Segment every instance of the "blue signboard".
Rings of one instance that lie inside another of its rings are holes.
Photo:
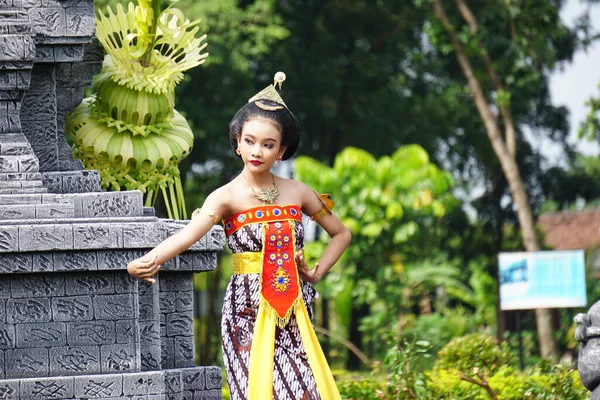
[[[499,261],[500,304],[501,310],[518,310],[544,308],[582,307],[587,305],[584,253],[581,249],[572,251],[552,251],[500,253],[498,257]]]

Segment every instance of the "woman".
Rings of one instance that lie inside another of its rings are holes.
[[[303,183],[274,176],[269,170],[275,162],[290,158],[298,147],[300,132],[296,119],[276,91],[273,84],[250,99],[236,114],[230,124],[230,137],[233,148],[244,164],[242,172],[230,182],[211,193],[201,208],[194,213],[190,222],[179,232],[164,241],[144,256],[129,263],[127,269],[132,276],[152,282],[161,265],[188,248],[208,232],[216,222],[223,220],[229,246],[233,253],[234,273],[228,286],[223,307],[222,330],[223,357],[232,399],[267,400],[274,399],[340,399],[338,391],[311,324],[308,312],[316,294],[311,285],[322,279],[350,243],[351,233],[330,210],[329,203]],[[302,250],[304,233],[301,214],[307,214],[327,231],[331,239],[319,261],[311,270],[304,259]],[[275,75],[275,82],[280,85],[286,77],[280,72]]]

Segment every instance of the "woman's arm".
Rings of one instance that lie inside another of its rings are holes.
[[[208,196],[199,213],[193,217],[189,223],[181,230],[163,241],[145,255],[137,259],[130,262],[127,267],[128,273],[137,278],[142,279],[151,283],[155,281],[152,277],[156,274],[162,265],[190,247],[194,243],[201,238],[212,228],[214,224],[220,220],[226,210],[224,189],[220,188]]]
[[[314,268],[310,269],[307,265],[302,251],[297,253],[296,258],[302,280],[314,284],[321,280],[333,266],[341,256],[350,243],[351,239],[351,233],[335,214],[327,212],[316,221],[327,232],[331,238],[324,252],[316,264]],[[306,214],[311,216],[319,213],[325,205],[314,191],[304,185],[306,188],[303,192],[303,210]]]

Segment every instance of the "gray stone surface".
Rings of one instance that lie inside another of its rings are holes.
[[[69,347],[63,346],[64,347],[49,348],[50,375],[54,376],[77,375],[87,375],[101,372],[100,363],[100,346],[82,346],[78,347],[70,346]]]
[[[0,399],[175,399],[220,398],[220,370],[194,366],[192,273],[216,268],[216,251],[223,249],[224,237],[222,228],[216,227],[187,251],[164,265],[154,286],[134,279],[125,272],[126,264],[182,228],[186,222],[157,219],[152,208],[144,207],[141,191],[102,193],[98,171],[83,171],[80,160],[74,160],[64,137],[65,115],[77,106],[101,65],[103,52],[94,37],[94,9],[92,0],[0,0]],[[217,373],[219,379],[207,382],[213,372]]]
[[[74,395],[78,398],[86,398],[90,399],[97,398],[106,398],[120,396],[123,392],[123,374],[113,374],[111,375],[91,376],[75,377],[74,382]]]
[[[0,349],[4,350],[13,349],[16,347],[16,342],[15,329],[13,324],[0,324]]]
[[[52,317],[50,299],[46,298],[28,298],[24,299],[11,299],[7,300],[6,310],[8,323],[44,322],[50,322]]]
[[[71,346],[98,345],[107,345],[117,343],[117,339],[115,326],[116,322],[114,321],[108,321],[101,320],[97,321],[71,322],[66,324],[67,326],[67,344]]]
[[[133,372],[140,369],[140,364],[139,355],[136,354],[136,344],[133,343],[129,344],[123,344],[107,345],[101,346],[101,366],[102,372],[108,373],[127,372]]]
[[[66,324],[59,322],[47,322],[43,323],[24,323],[16,325],[17,345],[18,348],[51,347],[62,346],[66,346]]]
[[[24,349],[14,349],[5,351],[5,370],[6,378],[9,379],[33,377],[41,377],[48,376],[49,372],[49,363],[48,350],[45,348],[26,348]],[[23,392],[24,398],[28,398],[26,396],[28,392]]]
[[[43,400],[72,398],[74,395],[74,377],[50,377],[52,378],[26,379],[22,380],[20,386],[20,393],[23,398],[30,399],[45,399]]]
[[[20,380],[12,380],[6,379],[8,380],[0,380],[0,395],[3,399],[10,400],[17,400],[21,399],[20,392]]]
[[[78,251],[76,252],[58,252],[54,253],[54,271],[79,271],[84,270],[89,271],[93,271],[97,269],[97,260],[96,253],[92,252],[84,252]],[[64,226],[64,228],[68,228],[70,226]],[[70,245],[67,242],[65,246]]]

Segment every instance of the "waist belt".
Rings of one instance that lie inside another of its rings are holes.
[[[245,252],[241,253],[233,253],[233,274],[261,274],[263,267],[263,254],[260,252]]]

